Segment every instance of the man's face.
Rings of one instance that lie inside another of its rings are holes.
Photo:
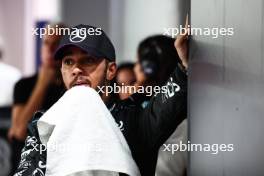
[[[83,85],[88,86],[92,88],[97,89],[97,86],[102,86],[106,84],[106,82],[111,80],[114,78],[116,70],[116,64],[113,62],[107,62],[105,59],[101,58],[96,58],[88,54],[82,50],[77,47],[71,46],[73,47],[65,48],[65,50],[64,55],[62,59],[61,67],[61,71],[64,83],[67,89],[69,89],[73,87],[74,86]]]
[[[54,66],[55,64],[54,58],[53,57],[54,53],[57,48],[58,47],[61,36],[57,35],[45,35],[42,42],[41,51],[41,60],[42,64],[49,66]]]

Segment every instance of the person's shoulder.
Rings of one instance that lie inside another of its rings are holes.
[[[21,78],[18,82],[18,83],[21,82],[27,82],[36,81],[37,77],[37,74],[33,74],[33,75],[26,77]]]
[[[20,79],[18,82],[17,81],[14,87],[14,92],[13,96],[14,100],[14,104],[22,104],[26,103],[31,94],[32,91],[36,83],[37,76],[35,75],[32,76]]]
[[[36,83],[37,79],[37,74],[35,74],[33,75],[28,77],[24,77],[17,81],[19,82],[16,83],[16,87],[20,87],[27,86],[30,84],[34,84],[33,85]]]

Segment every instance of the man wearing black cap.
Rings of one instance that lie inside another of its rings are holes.
[[[132,98],[126,100],[120,101],[114,99],[104,93],[101,93],[102,100],[104,101],[118,124],[130,148],[132,155],[138,166],[142,176],[149,176],[154,175],[158,151],[160,147],[171,134],[182,120],[186,117],[187,85],[186,73],[177,66],[166,84],[168,91],[164,93],[159,93],[151,99],[147,107],[144,109]],[[61,60],[61,71],[64,83],[67,89],[80,85],[85,85],[97,89],[101,86],[111,85],[111,82],[115,76],[116,71],[115,54],[115,50],[113,45],[102,29],[100,35],[93,34],[88,36],[87,31],[98,31],[98,28],[85,25],[79,25],[72,29],[70,35],[64,35],[57,51],[55,53],[55,59]],[[45,173],[45,168],[43,164],[46,160],[46,154],[32,151],[33,147],[29,144],[33,142],[27,139],[24,151],[31,151],[23,156],[17,172],[18,175],[31,175],[34,171],[37,172]],[[37,113],[29,127],[29,136],[33,136],[37,139],[36,143],[40,145],[36,124],[42,113]]]

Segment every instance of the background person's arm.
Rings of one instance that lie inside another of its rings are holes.
[[[55,72],[53,68],[49,68],[41,67],[40,70],[37,82],[28,101],[24,104],[15,104],[12,109],[12,124],[10,129],[9,130],[8,137],[10,141],[14,138],[18,140],[24,140],[26,136],[26,131],[28,122],[30,121],[34,113],[41,108],[42,105],[48,88],[50,84],[54,78],[54,72]]]

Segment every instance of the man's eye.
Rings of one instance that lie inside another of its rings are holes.
[[[70,59],[65,59],[64,62],[64,64],[69,66],[73,64],[73,61]]]

